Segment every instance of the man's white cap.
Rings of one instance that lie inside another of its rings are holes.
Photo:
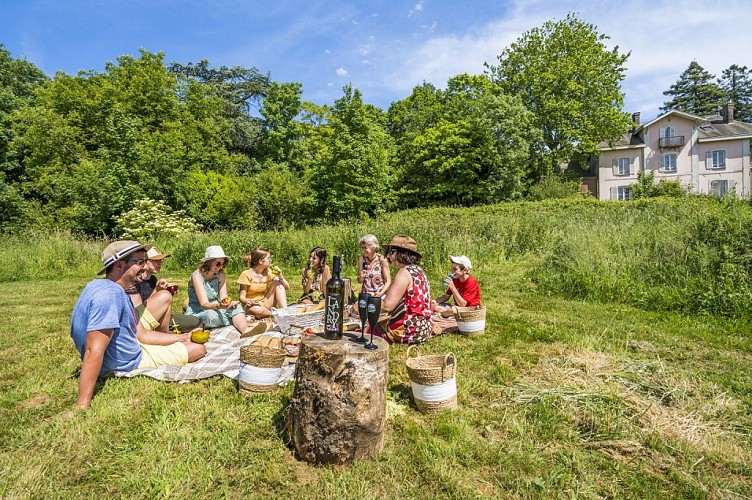
[[[467,269],[472,269],[472,265],[470,260],[468,257],[464,255],[459,255],[461,256],[451,256],[449,257],[451,262],[461,265]]]

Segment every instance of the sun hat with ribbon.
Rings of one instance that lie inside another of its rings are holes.
[[[229,256],[227,256],[221,246],[217,245],[213,245],[215,246],[210,246],[206,248],[205,254],[201,261],[202,263],[210,260],[217,259],[221,258],[229,260]]]
[[[417,248],[417,244],[415,240],[409,236],[405,235],[395,235],[392,239],[389,244],[385,246],[385,252],[389,252],[392,247],[402,249],[417,255],[419,257],[423,256],[418,252]]]
[[[147,251],[151,249],[152,245],[143,245],[136,241],[132,240],[120,240],[109,244],[104,250],[102,254],[102,259],[103,267],[96,275],[103,275],[106,271],[107,267],[139,250],[143,250]]]
[[[150,260],[162,260],[168,257],[171,257],[171,254],[166,254],[160,253],[158,249],[155,247],[153,247],[148,250],[147,255],[147,259]]]

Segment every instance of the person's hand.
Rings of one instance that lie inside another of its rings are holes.
[[[238,304],[240,302],[233,300],[227,306],[228,310],[229,309],[235,308]]]
[[[159,279],[156,284],[155,289],[159,291],[164,290],[166,290],[169,284],[167,279]]]
[[[200,332],[203,330],[200,328],[195,328],[189,332],[180,334],[177,335],[177,342],[189,343],[192,342],[191,337],[193,332]]]

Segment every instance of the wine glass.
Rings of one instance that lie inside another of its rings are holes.
[[[371,296],[368,300],[367,313],[368,321],[370,328],[370,342],[364,346],[367,349],[373,350],[378,348],[373,342],[373,333],[378,322],[381,311],[381,297],[377,296]]]
[[[371,297],[371,294],[364,292],[360,292],[358,298],[358,308],[359,316],[361,324],[361,336],[353,341],[365,344],[367,341],[365,337],[365,326],[368,320],[367,312],[368,306],[368,302]]]

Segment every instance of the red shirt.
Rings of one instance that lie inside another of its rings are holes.
[[[459,278],[453,278],[453,283],[462,298],[467,301],[467,307],[473,307],[481,304],[481,295],[479,285],[476,279],[472,276],[468,276],[464,282],[460,281]],[[446,294],[450,297],[452,296],[451,290],[447,290]]]

